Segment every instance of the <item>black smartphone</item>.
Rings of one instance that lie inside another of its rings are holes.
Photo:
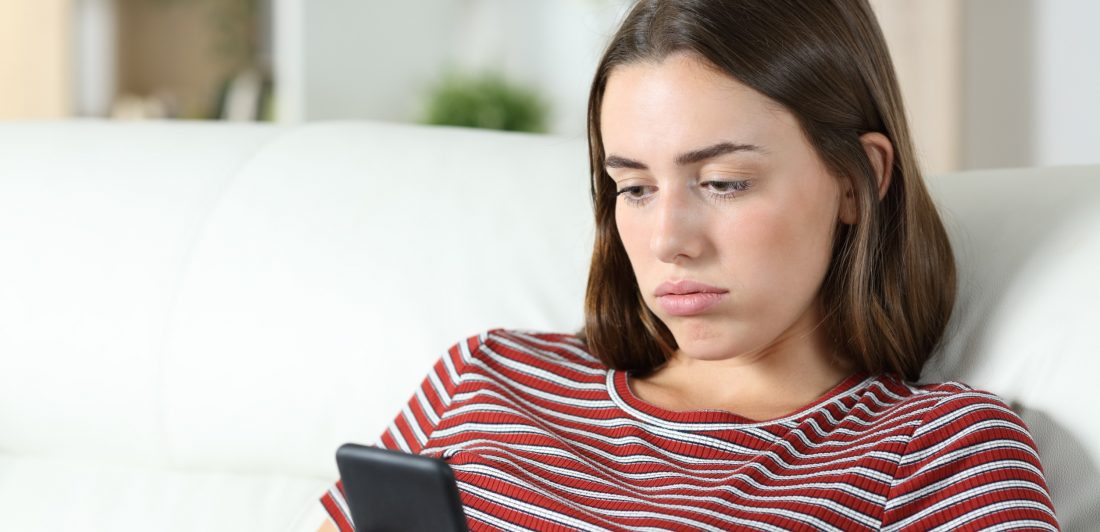
[[[453,472],[446,462],[434,458],[349,443],[341,446],[335,454],[350,512],[357,532],[468,532],[466,521]]]

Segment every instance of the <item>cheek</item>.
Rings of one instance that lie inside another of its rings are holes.
[[[638,261],[648,241],[648,235],[645,231],[645,226],[639,222],[636,216],[630,216],[629,210],[625,212],[620,209],[616,209],[615,218],[616,227],[621,241],[627,253],[629,259],[633,268],[637,271],[640,265]]]
[[[812,201],[793,196],[789,201],[764,203],[745,209],[738,213],[736,225],[730,227],[741,227],[725,237],[731,244],[727,248],[723,262],[732,265],[731,269],[740,271],[742,283],[756,285],[747,288],[765,298],[788,297],[804,300],[808,291],[815,294],[822,281],[832,253],[833,219],[829,216],[830,208],[819,199]]]

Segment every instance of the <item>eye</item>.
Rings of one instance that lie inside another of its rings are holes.
[[[652,195],[655,191],[656,187],[639,185],[627,186],[620,189],[616,192],[616,196],[621,198],[631,205],[640,205],[645,203]]]
[[[711,180],[702,182],[699,186],[709,191],[712,196],[723,199],[732,198],[747,190],[751,185],[751,180]]]

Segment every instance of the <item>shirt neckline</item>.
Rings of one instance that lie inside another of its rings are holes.
[[[808,405],[788,415],[775,419],[758,421],[749,419],[731,412],[719,410],[674,411],[665,409],[644,401],[635,395],[630,387],[628,372],[609,369],[606,380],[607,388],[612,401],[620,408],[636,419],[666,428],[683,431],[721,430],[726,429],[760,427],[781,424],[799,419],[866,388],[875,379],[864,372],[857,372],[847,377]]]

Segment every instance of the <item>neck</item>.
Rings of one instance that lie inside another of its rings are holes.
[[[726,410],[753,420],[775,419],[797,411],[813,402],[854,372],[852,365],[836,355],[836,349],[827,339],[819,320],[810,319],[808,324],[796,324],[776,342],[764,349],[715,360],[694,358],[678,350],[668,362],[653,373],[635,381],[635,392],[641,398],[666,409],[678,411],[703,410]]]

